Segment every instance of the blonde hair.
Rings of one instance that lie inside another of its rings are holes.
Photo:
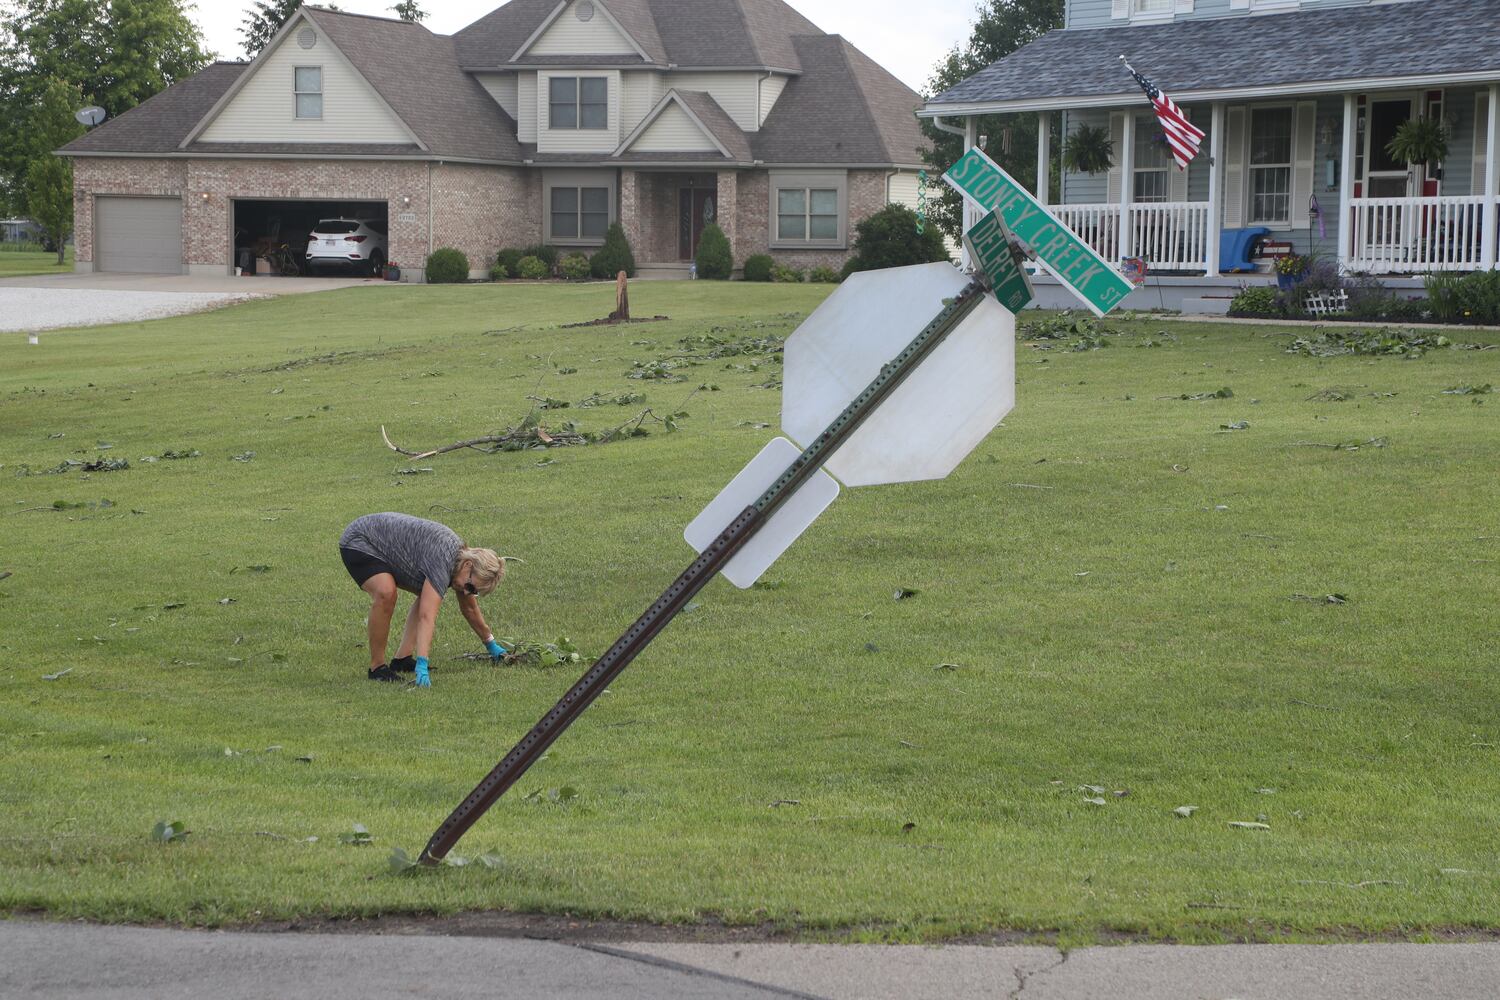
[[[487,549],[465,547],[460,550],[457,559],[459,566],[465,561],[471,562],[470,581],[482,597],[490,594],[503,579],[505,574],[505,562],[493,550]]]

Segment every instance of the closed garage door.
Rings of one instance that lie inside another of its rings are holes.
[[[181,200],[176,198],[101,197],[96,197],[96,270],[108,272],[179,274],[183,272]]]

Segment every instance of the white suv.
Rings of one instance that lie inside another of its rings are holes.
[[[323,269],[347,268],[379,277],[387,257],[387,237],[371,221],[338,218],[321,220],[309,235],[306,253],[308,270],[315,273]]]

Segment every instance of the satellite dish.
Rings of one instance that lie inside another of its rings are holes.
[[[94,127],[102,123],[107,117],[107,112],[102,108],[95,106],[89,106],[75,113],[75,118],[82,124],[89,127]]]

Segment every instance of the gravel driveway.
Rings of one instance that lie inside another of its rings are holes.
[[[244,293],[167,292],[57,288],[0,287],[0,332],[30,332],[60,328],[131,322],[193,313],[266,296]]]

